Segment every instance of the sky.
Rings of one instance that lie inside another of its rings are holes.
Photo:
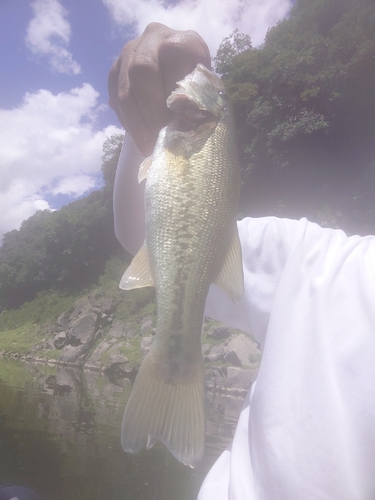
[[[101,166],[102,146],[105,139],[115,133],[123,133],[115,115],[108,106],[107,78],[110,67],[126,42],[140,35],[149,22],[158,21],[176,29],[194,29],[204,38],[214,56],[222,40],[236,29],[251,36],[253,47],[261,46],[268,28],[287,16],[293,4],[292,0],[0,0],[0,243],[5,232],[19,228],[22,222],[40,209],[54,210],[102,186]]]

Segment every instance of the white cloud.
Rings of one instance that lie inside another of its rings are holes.
[[[178,30],[194,29],[205,39],[213,56],[214,56],[222,40],[236,29],[251,36],[253,46],[259,46],[263,41],[268,28],[274,25],[286,16],[293,4],[293,0],[181,0],[176,4],[168,5],[162,0],[102,0],[110,11],[116,23],[120,25],[133,25],[135,37],[140,35],[148,24],[153,21],[160,22]]]
[[[71,54],[67,49],[70,39],[71,32],[70,25],[67,19],[67,10],[56,0],[35,0],[31,5],[35,15],[28,25],[26,39],[26,44],[34,54],[48,56],[52,68],[59,73],[74,74],[80,73],[81,69],[78,63],[74,61]]]
[[[46,198],[60,194],[72,196],[80,196],[97,185],[101,167],[102,145],[106,137],[122,131],[114,126],[109,126],[102,130],[96,130],[95,119],[101,108],[97,103],[99,95],[91,85],[83,83],[82,87],[73,89],[69,92],[55,95],[46,90],[26,94],[20,106],[11,110],[0,109],[0,235],[14,228],[18,228],[23,220],[34,214],[37,210],[49,208]]]

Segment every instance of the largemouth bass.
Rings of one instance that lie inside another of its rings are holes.
[[[204,364],[201,349],[201,334],[206,300],[210,285],[215,283],[224,289],[233,300],[238,300],[243,292],[243,278],[241,248],[237,230],[236,218],[240,189],[240,176],[233,118],[225,88],[218,76],[199,64],[193,72],[177,84],[177,88],[167,100],[167,105],[175,114],[174,120],[160,132],[152,157],[145,160],[140,167],[139,181],[147,177],[145,192],[146,232],[145,242],[122,277],[120,287],[126,290],[152,285],[156,287],[157,321],[154,342],[140,369],[124,413],[122,428],[122,445],[125,451],[136,453],[146,444],[149,449],[159,439],[179,461],[192,467],[203,457],[205,436],[205,417]]]

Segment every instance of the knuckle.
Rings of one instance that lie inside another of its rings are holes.
[[[144,34],[148,34],[147,35],[156,31],[163,30],[165,30],[166,26],[160,23],[156,22],[150,22],[146,27],[144,31]]]
[[[143,52],[137,54],[134,58],[129,65],[128,73],[130,82],[136,80],[140,77],[145,77],[146,75],[150,75],[155,73],[157,69],[157,66],[151,54]]]

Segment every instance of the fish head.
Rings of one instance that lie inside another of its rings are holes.
[[[229,104],[229,100],[223,83],[219,77],[214,73],[201,64],[198,64],[195,69],[182,80],[177,83],[177,88],[171,94],[167,100],[167,106],[175,114],[186,129],[193,129],[205,122],[218,122],[223,115]]]

